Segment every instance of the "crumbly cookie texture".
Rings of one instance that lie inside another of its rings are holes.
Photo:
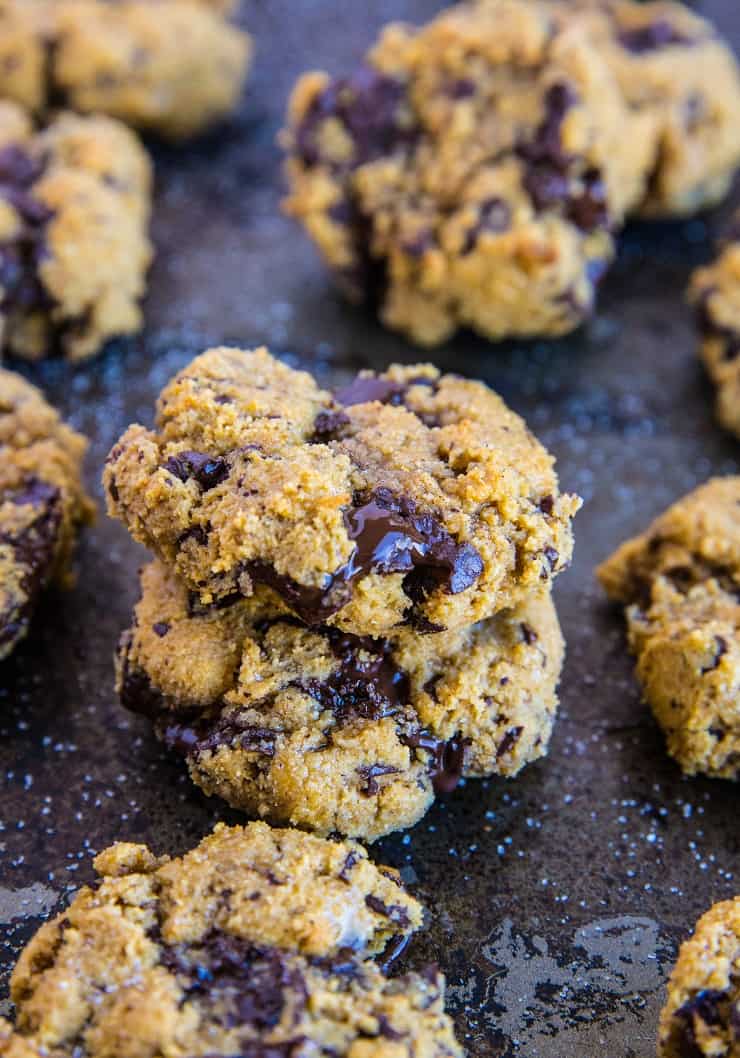
[[[528,0],[491,0],[456,4],[420,29],[394,23],[386,28],[355,74],[340,79],[316,72],[302,77],[293,91],[284,137],[290,193],[284,207],[301,221],[349,298],[377,303],[382,322],[422,344],[435,345],[466,325],[494,339],[507,335],[562,334],[576,327],[592,311],[596,286],[613,255],[612,230],[644,195],[652,150],[653,121],[626,106],[614,76],[566,5]]]
[[[646,698],[665,733],[669,751],[687,773],[734,779],[740,777],[740,477],[713,479],[668,509],[644,534],[623,544],[596,572],[610,597],[625,604],[631,646],[638,658],[637,671]]]
[[[138,128],[153,131],[171,139],[182,139],[200,132],[232,111],[237,104],[245,81],[252,50],[250,37],[224,19],[231,4],[198,0],[71,0],[5,0],[0,5],[0,97],[12,100],[41,115],[60,104],[78,112],[110,115]]]
[[[584,0],[569,7],[617,80],[630,111],[652,124],[653,148],[646,194],[637,211],[646,216],[670,216],[690,214],[717,203],[727,192],[740,159],[740,76],[733,52],[710,23],[680,3],[669,0],[649,0],[643,4],[627,0]]]
[[[163,743],[186,759],[193,779],[204,790],[251,814],[329,834],[333,832],[371,840],[417,822],[438,791],[451,792],[460,776],[511,775],[546,752],[557,704],[556,688],[563,656],[563,640],[549,593],[473,627],[428,637],[405,631],[391,641],[354,636],[327,628],[308,629],[264,599],[242,599],[225,609],[192,610],[192,595],[157,562],[142,570],[142,594],[131,630],[123,636],[119,653],[118,685],[124,705],[151,718]]]
[[[440,373],[432,366],[392,367],[382,375],[364,374],[334,395],[320,389],[311,376],[282,364],[263,349],[252,352],[222,348],[200,355],[165,387],[158,401],[156,431],[132,425],[110,453],[104,476],[110,511],[182,578],[206,605],[268,589],[308,625],[330,624],[358,635],[382,636],[406,623],[427,632],[459,628],[516,605],[534,591],[545,590],[572,555],[571,519],[581,501],[559,491],[552,458],[501,399],[483,384]]]
[[[145,845],[115,845],[95,860],[102,879],[97,887],[83,889],[65,912],[43,926],[21,955],[11,981],[11,995],[16,1007],[15,1034],[0,1026],[0,1052],[8,1058],[37,1054],[138,1058],[142,1056],[268,1055],[273,1058],[313,1058],[314,1054],[354,1058],[462,1058],[443,1006],[444,980],[434,971],[388,979],[370,957],[392,936],[402,938],[421,925],[421,907],[403,891],[394,871],[372,865],[360,845],[325,841],[294,830],[274,830],[259,822],[243,828],[218,828],[182,859],[156,858]]]
[[[25,113],[15,103],[0,103],[0,347],[21,358],[38,359],[59,352],[74,361],[94,355],[108,339],[136,332],[143,322],[139,305],[152,252],[147,233],[151,190],[151,162],[133,133],[113,119],[61,113],[45,131],[35,134]]]
[[[700,338],[700,356],[712,381],[717,388],[716,416],[723,427],[740,437],[740,214],[738,214],[726,234],[715,260],[709,265],[696,270],[692,277],[689,289],[689,300],[694,305]]]
[[[81,466],[86,447],[86,439],[61,422],[57,412],[45,401],[41,392],[14,373],[0,369],[0,659],[4,658],[26,633],[38,597],[52,578],[66,576],[77,535],[81,526],[91,521],[94,509],[81,484]]]
[[[658,1047],[659,1058],[738,1058],[740,1054],[740,896],[730,900],[716,904],[698,922],[693,936],[682,945],[678,960],[669,981],[667,1002],[661,1014]]]

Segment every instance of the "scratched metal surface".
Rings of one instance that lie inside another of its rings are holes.
[[[654,1053],[655,1026],[666,976],[680,941],[705,907],[740,890],[740,786],[683,778],[665,755],[659,734],[639,699],[619,617],[605,605],[592,576],[594,564],[665,505],[713,472],[738,472],[740,448],[711,422],[711,393],[694,359],[691,321],[681,297],[690,268],[708,254],[708,239],[719,218],[628,231],[596,319],[586,332],[563,342],[494,347],[465,335],[435,354],[440,364],[485,379],[498,388],[558,455],[562,482],[588,501],[577,522],[577,560],[556,588],[569,654],[562,685],[562,707],[550,755],[514,781],[470,782],[408,833],[381,842],[373,854],[402,867],[429,909],[429,931],[413,946],[408,962],[436,959],[448,974],[451,1008],[471,1055],[584,1058],[607,1054],[647,1058]],[[411,348],[335,298],[307,242],[279,214],[279,157],[273,141],[289,86],[297,72],[316,64],[339,72],[356,60],[379,26],[393,16],[419,21],[439,9],[433,0],[382,0],[366,5],[327,0],[251,0],[245,18],[258,39],[259,59],[243,110],[229,128],[195,148],[156,151],[159,177],[154,225],[160,255],[152,275],[147,334],[77,371],[56,363],[26,371],[92,440],[87,479],[97,495],[100,466],[111,443],[131,420],[150,421],[154,396],[167,378],[205,345],[225,338],[246,345],[261,342],[317,367],[324,380],[338,379],[352,366],[418,358]],[[218,818],[235,818],[193,790],[179,766],[163,759],[144,722],[124,715],[115,702],[111,656],[135,597],[135,572],[143,556],[120,527],[102,518],[80,547],[78,585],[70,595],[50,598],[27,642],[0,671],[0,1002],[20,944],[91,875],[91,856],[116,839],[147,841],[160,851],[181,851],[198,840]],[[708,0],[703,7],[740,46],[740,17],[734,0]]]

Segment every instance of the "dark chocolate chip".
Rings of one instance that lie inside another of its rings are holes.
[[[174,456],[170,456],[163,465],[167,470],[181,481],[185,482],[192,478],[197,482],[202,491],[207,491],[222,483],[229,475],[229,466],[221,456],[210,456],[204,453],[193,451],[183,451]]]
[[[410,927],[410,920],[406,908],[401,905],[387,904],[381,899],[373,894],[368,894],[365,898],[365,902],[369,908],[378,914],[388,919],[396,925],[403,929]]]
[[[380,789],[377,778],[392,774],[399,774],[399,769],[390,765],[375,764],[361,766],[356,769],[361,778],[362,782],[359,788],[361,793],[365,796],[376,796]]]
[[[540,511],[547,516],[553,515],[554,507],[554,497],[551,495],[547,495],[539,502],[538,506]]]
[[[327,627],[325,632],[335,656],[341,664],[324,680],[311,679],[300,681],[298,685],[319,702],[323,708],[331,710],[341,722],[358,717],[375,720],[394,715],[408,702],[410,690],[408,676],[393,660],[390,643],[368,637],[359,637]]]
[[[18,529],[0,530],[0,543],[9,549],[20,573],[17,592],[8,584],[0,617],[0,653],[5,653],[26,633],[39,596],[46,587],[53,571],[61,522],[61,497],[58,488],[36,478],[29,478],[23,486],[0,497],[1,502],[31,508],[33,515],[26,525]]]
[[[462,250],[463,255],[470,253],[475,247],[481,234],[485,232],[496,233],[504,233],[511,225],[511,210],[509,206],[502,198],[492,198],[480,204],[478,220],[474,226],[468,230]]]
[[[676,1026],[677,1040],[682,1058],[704,1058],[705,1051],[699,1044],[697,1037],[697,1023],[712,1027],[730,1027],[733,1014],[731,1009],[734,1005],[728,992],[712,989],[704,989],[685,1002],[673,1015]]]
[[[701,675],[714,671],[719,667],[721,660],[727,653],[729,649],[727,640],[718,634],[715,638],[715,650],[714,657],[711,664],[701,669]]]
[[[449,794],[455,789],[462,775],[464,766],[465,750],[470,741],[457,736],[446,741],[438,738],[426,731],[421,730],[401,738],[410,748],[426,750],[430,755],[430,771],[434,789],[437,794]]]
[[[528,645],[532,645],[539,639],[534,629],[526,622],[522,622],[520,625],[520,629],[524,642]]]
[[[523,731],[522,726],[516,726],[506,731],[497,749],[496,758],[498,760],[504,756],[515,746]]]
[[[276,751],[277,731],[243,722],[238,715],[221,716],[215,719],[202,718],[191,723],[166,720],[166,714],[161,713],[162,719],[158,728],[159,736],[169,750],[187,758],[199,756],[207,752],[215,752],[223,746],[237,746],[247,752],[255,753],[267,758],[273,757]]]
[[[170,625],[166,622],[157,622],[152,625],[152,629],[157,636],[161,638],[165,637],[170,630]]]
[[[361,857],[359,855],[355,850],[350,850],[346,857],[338,876],[343,881],[348,882],[352,871],[355,865],[359,862]]]
[[[418,134],[415,127],[406,125],[401,119],[401,111],[405,96],[404,83],[367,66],[362,66],[353,76],[334,80],[316,97],[296,132],[295,139],[297,153],[307,165],[331,164],[321,153],[320,130],[326,119],[333,118],[340,122],[353,142],[354,149],[351,165],[357,166],[387,155],[413,143]]]
[[[186,997],[197,997],[200,1006],[205,1006],[211,1016],[225,1025],[247,1025],[259,1031],[269,1031],[279,1023],[288,998],[295,1013],[300,1013],[307,1002],[308,994],[304,979],[294,960],[285,952],[273,947],[252,945],[249,941],[213,928],[202,940],[190,944],[162,945],[160,959],[165,968],[176,975],[184,986]]]
[[[401,404],[406,387],[399,383],[372,375],[359,375],[345,387],[335,392],[334,396],[338,403],[346,407],[376,401],[385,404]]]
[[[458,544],[432,514],[420,513],[411,499],[396,499],[385,489],[375,491],[368,501],[348,510],[345,517],[349,537],[356,545],[346,565],[327,577],[322,587],[305,587],[261,561],[249,563],[245,570],[252,580],[272,587],[308,625],[322,624],[349,601],[352,585],[370,573],[405,573],[404,589],[414,603],[420,601],[432,590],[439,587],[451,594],[458,594],[470,588],[480,577],[484,568],[481,556],[470,543]]]
[[[618,36],[619,41],[624,48],[636,54],[642,54],[672,45],[691,45],[696,42],[680,32],[668,18],[659,18],[647,24],[634,29],[621,31]]]
[[[318,413],[314,423],[314,431],[310,441],[317,443],[325,443],[338,437],[342,431],[350,422],[349,416],[341,410],[328,410]]]

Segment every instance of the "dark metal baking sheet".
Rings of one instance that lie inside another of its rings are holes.
[[[562,706],[550,756],[512,781],[470,782],[408,833],[380,842],[372,853],[401,867],[429,909],[429,930],[413,944],[407,962],[439,961],[449,977],[449,1003],[470,1053],[481,1058],[510,1054],[570,1058],[651,1055],[664,982],[679,942],[709,903],[740,891],[740,788],[729,783],[684,779],[664,752],[660,734],[639,699],[618,613],[606,606],[592,576],[594,564],[665,505],[711,474],[739,471],[740,447],[712,423],[711,392],[694,358],[691,319],[681,297],[691,266],[706,258],[716,216],[676,225],[632,227],[624,238],[619,263],[604,288],[599,314],[586,332],[559,342],[493,346],[465,334],[433,355],[442,366],[483,378],[499,389],[557,455],[563,485],[581,491],[587,502],[577,521],[577,559],[555,589],[569,649],[562,687]],[[152,275],[146,335],[77,370],[58,363],[23,369],[92,440],[87,479],[97,495],[100,466],[109,447],[130,420],[151,421],[154,396],[167,378],[207,344],[225,339],[247,345],[260,342],[317,368],[326,381],[357,365],[418,360],[420,354],[335,297],[307,242],[279,214],[279,156],[274,141],[289,86],[300,70],[316,66],[340,71],[355,62],[380,25],[391,17],[420,21],[442,6],[429,0],[381,0],[366,5],[338,0],[251,0],[244,15],[260,46],[257,65],[243,110],[227,129],[188,149],[157,149],[158,185],[154,228],[160,253]],[[111,658],[119,632],[128,622],[143,553],[103,514],[80,548],[78,586],[69,594],[49,597],[28,641],[0,670],[0,989],[23,941],[91,875],[91,855],[118,838],[150,842],[157,850],[178,852],[195,843],[218,818],[237,819],[193,790],[180,766],[163,759],[144,722],[127,716],[116,705]],[[703,7],[740,46],[740,19],[735,0],[708,0]]]

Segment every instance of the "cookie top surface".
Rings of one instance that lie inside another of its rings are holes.
[[[403,892],[392,873],[373,867],[359,845],[327,842],[293,830],[279,831],[257,822],[242,829],[220,826],[182,859],[157,858],[144,846],[120,844],[100,854],[95,864],[104,877],[96,889],[83,889],[64,913],[42,927],[20,957],[10,985],[16,1008],[16,1035],[0,1045],[10,1055],[40,1049],[60,1055],[142,1055],[272,1054],[285,1058],[354,1053],[358,1038],[373,1040],[373,1055],[455,1056],[460,1054],[442,1005],[443,981],[436,973],[387,980],[375,964],[363,958],[379,948],[392,933],[407,933],[420,925],[421,907]]]
[[[729,590],[735,590],[740,583],[740,476],[728,476],[712,479],[675,503],[656,519],[646,531],[621,545],[614,554],[599,567],[597,574],[605,590],[616,601],[627,603],[644,601],[654,580],[659,577],[667,577],[675,586],[685,589],[714,577]]]
[[[510,606],[535,589],[542,589],[568,563],[572,548],[570,522],[581,501],[559,493],[552,458],[498,396],[482,384],[440,374],[432,366],[392,367],[381,376],[364,375],[332,397],[303,372],[293,370],[260,350],[214,349],[197,358],[163,390],[158,403],[156,432],[132,425],[111,452],[104,477],[111,513],[122,519],[136,539],[149,545],[208,604],[267,585],[304,623],[331,623],[353,633],[379,635],[411,621],[425,629],[458,628]]]
[[[524,764],[545,753],[557,703],[555,690],[563,655],[562,639],[551,598],[547,593],[476,626],[426,637],[406,630],[390,641],[353,636],[325,626],[308,629],[264,599],[244,599],[225,608],[193,612],[187,590],[155,562],[142,572],[142,593],[132,629],[122,639],[119,662],[119,687],[124,705],[151,718],[164,744],[187,760],[192,776],[208,793],[217,793],[238,808],[283,823],[374,840],[385,833],[412,825],[427,810],[435,792],[450,792],[461,775],[516,774]]]
[[[632,113],[641,113],[652,136],[650,174],[644,200],[637,203],[639,213],[647,215],[678,215],[694,213],[719,201],[726,193],[740,158],[740,74],[731,47],[718,35],[712,24],[682,4],[671,0],[650,0],[640,3],[629,0],[606,0],[597,4],[588,0],[569,6],[619,84],[620,90]]]
[[[661,1014],[658,1047],[659,1058],[679,1058],[687,1053],[703,1058],[736,1058],[740,1050],[740,897],[714,905],[698,922],[693,936],[682,945],[678,959],[669,981],[667,1002]]]
[[[449,338],[458,326],[470,326],[495,339],[510,334],[566,333],[591,312],[595,288],[612,256],[611,232],[643,194],[652,153],[651,127],[625,104],[615,78],[578,24],[557,4],[527,0],[456,4],[422,27],[388,25],[357,72],[343,78],[314,73],[299,79],[291,100],[284,141],[290,190],[285,209],[302,221],[350,298],[378,303],[382,320],[425,345]]]
[[[26,632],[38,595],[53,576],[65,573],[79,527],[92,519],[94,509],[83,488],[80,476],[87,441],[63,423],[39,390],[14,373],[0,368],[0,658],[4,657]]]

